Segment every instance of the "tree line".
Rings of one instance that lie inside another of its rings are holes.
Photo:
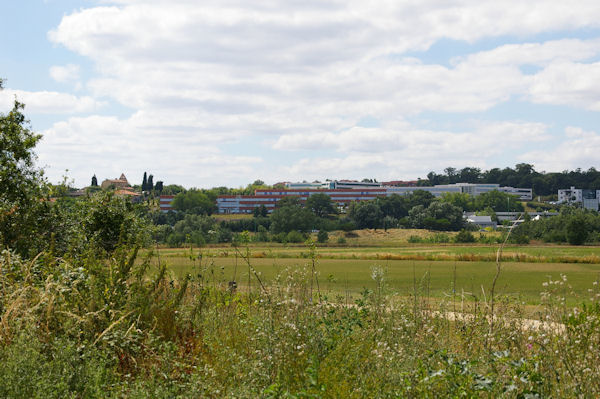
[[[567,170],[560,172],[537,172],[532,164],[520,163],[513,168],[507,167],[503,169],[495,168],[483,171],[479,168],[473,167],[466,167],[459,169],[452,167],[445,168],[442,174],[432,171],[427,174],[427,179],[420,179],[418,184],[422,186],[428,186],[444,184],[465,183],[495,183],[501,186],[507,186],[523,188],[532,188],[535,196],[547,196],[556,195],[559,189],[566,189],[573,186],[579,188],[600,189],[600,172],[593,167],[586,170],[578,168],[571,171]]]
[[[216,211],[215,200],[219,189],[206,190],[192,189],[177,195],[171,203],[175,211],[166,213],[154,212],[153,221],[158,227],[155,237],[158,241],[175,246],[190,242],[198,244],[235,241],[236,234],[245,231],[254,232],[254,239],[260,241],[291,242],[302,242],[310,231],[322,231],[329,232],[337,230],[350,231],[360,229],[368,229],[415,228],[442,231],[458,231],[466,228],[477,229],[464,222],[463,211],[475,211],[494,216],[496,212],[513,211],[517,212],[525,210],[517,197],[498,191],[493,191],[474,197],[467,194],[450,193],[436,199],[430,192],[417,189],[411,194],[384,196],[368,201],[352,202],[347,209],[342,209],[325,193],[312,194],[304,203],[296,196],[284,197],[276,203],[276,207],[269,216],[265,206],[255,208],[251,219],[245,218],[218,221],[210,216]],[[325,241],[325,235],[321,233],[321,239]]]

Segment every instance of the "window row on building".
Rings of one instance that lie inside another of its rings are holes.
[[[497,184],[478,184],[460,183],[459,184],[417,187],[387,187],[371,188],[367,187],[338,189],[320,189],[301,187],[286,189],[260,189],[255,191],[255,195],[244,196],[240,195],[224,195],[217,198],[218,213],[224,214],[233,213],[250,213],[257,207],[264,205],[270,213],[274,210],[276,202],[285,197],[294,196],[298,197],[303,204],[309,196],[320,193],[328,195],[340,208],[344,208],[352,202],[370,200],[380,197],[396,194],[401,195],[406,195],[418,190],[426,191],[438,197],[445,193],[465,193],[475,196],[495,190],[515,195],[521,200],[532,200],[532,189],[501,187]]]

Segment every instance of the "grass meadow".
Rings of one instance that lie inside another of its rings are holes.
[[[372,278],[372,267],[380,267],[385,273],[388,290],[399,296],[409,296],[417,289],[438,300],[476,300],[489,294],[496,271],[496,253],[499,245],[432,245],[415,244],[393,247],[318,247],[315,254],[315,267],[322,292],[330,297],[343,296],[355,297],[366,289],[374,290],[376,283]],[[570,303],[585,302],[590,285],[600,276],[600,260],[598,247],[544,246],[509,246],[504,249],[502,266],[496,287],[497,292],[532,306],[540,303],[540,293],[547,282],[564,276],[568,279]],[[226,285],[230,281],[235,281],[240,288],[248,290],[248,260],[267,285],[273,283],[278,277],[290,271],[307,270],[313,267],[311,252],[305,245],[288,246],[282,245],[268,245],[236,249],[230,246],[200,248],[160,249],[160,256],[174,276],[181,279],[188,274],[208,274],[218,284]]]

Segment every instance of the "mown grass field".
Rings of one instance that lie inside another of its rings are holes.
[[[443,300],[456,301],[482,299],[489,294],[496,269],[495,257],[499,245],[413,244],[414,245],[353,247],[321,247],[317,249],[315,262],[322,293],[333,297],[338,295],[355,297],[366,288],[374,289],[376,284],[371,275],[373,267],[380,266],[385,272],[385,282],[389,291],[401,296],[413,295],[416,289],[419,295]],[[558,279],[565,274],[571,287],[565,291],[571,303],[586,302],[587,291],[600,276],[600,249],[596,247],[587,247],[532,245],[528,246],[506,246],[503,252],[505,258],[497,285],[497,293],[512,297],[528,304],[540,304],[540,293],[545,289],[544,282]],[[195,275],[203,273],[216,283],[224,284],[235,279],[240,289],[248,289],[248,265],[243,257],[246,253],[246,247],[237,250],[230,246],[217,247],[186,249],[162,249],[159,254],[174,275],[180,278],[189,273]],[[248,247],[249,261],[253,268],[258,271],[266,284],[270,285],[280,276],[293,272],[309,272],[312,267],[312,260],[309,249],[304,245],[291,246],[270,244],[266,246],[253,245]],[[251,276],[250,284],[257,288],[257,281]]]

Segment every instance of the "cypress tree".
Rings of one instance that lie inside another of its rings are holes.
[[[142,191],[147,191],[147,176],[146,172],[144,172],[142,184],[142,188],[141,186]]]
[[[147,185],[147,189],[148,191],[152,191],[154,187],[153,180],[153,176],[152,174],[148,176]]]

